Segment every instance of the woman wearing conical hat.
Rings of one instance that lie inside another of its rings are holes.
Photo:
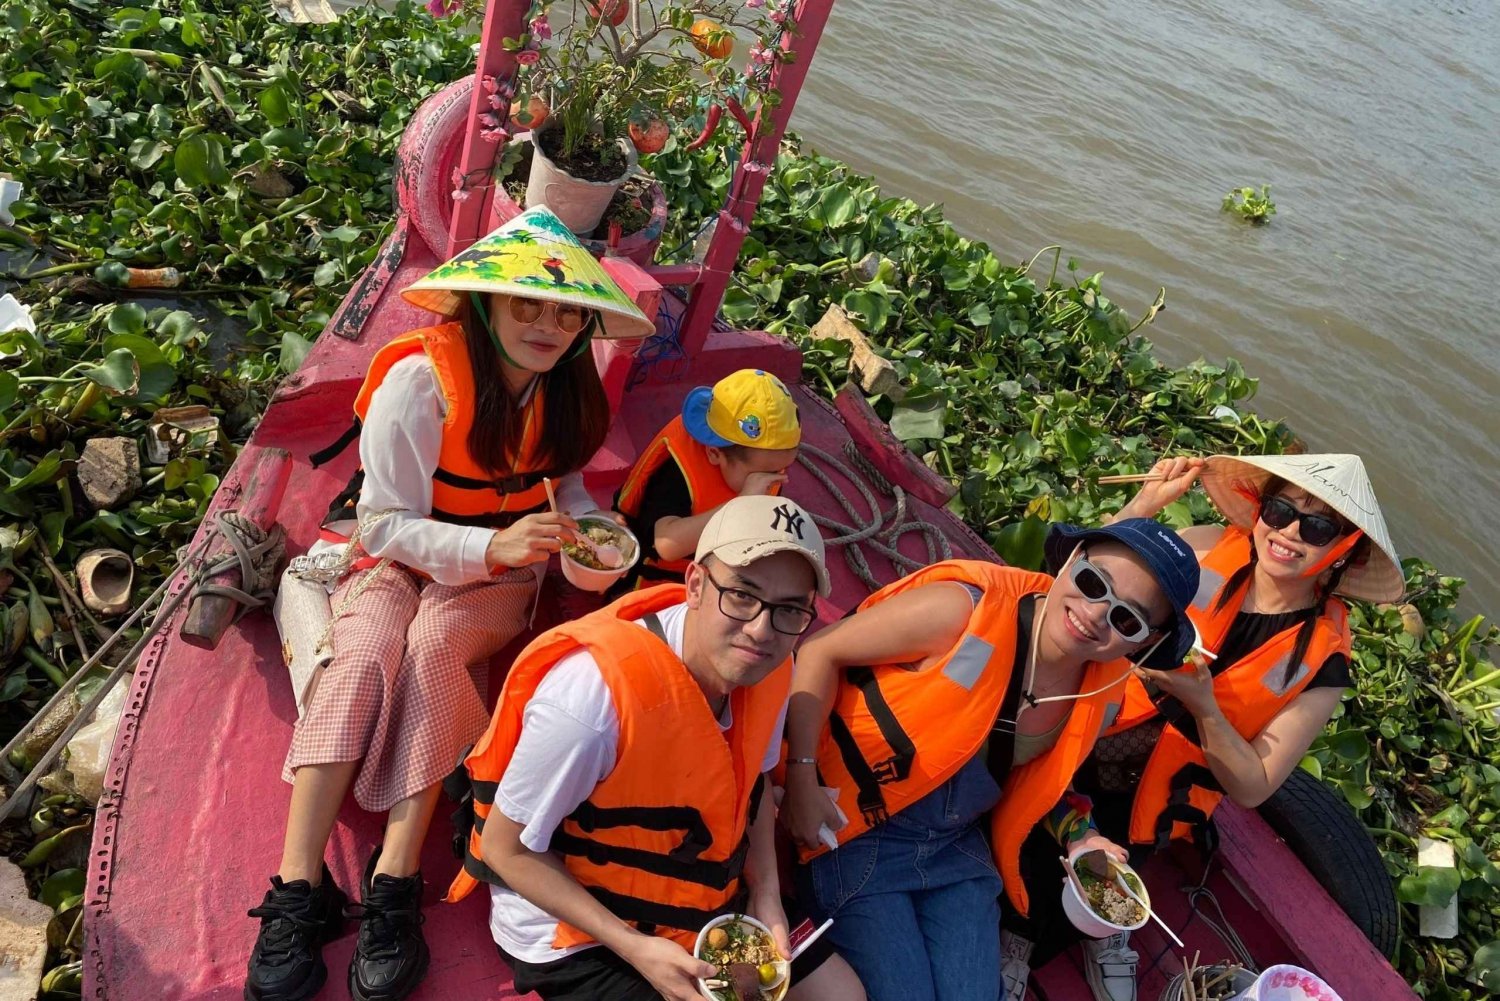
[[[383,845],[372,855],[362,884],[363,923],[348,974],[349,993],[362,1001],[399,1001],[425,976],[429,954],[421,933],[419,856],[443,778],[487,726],[487,712],[467,669],[498,651],[527,625],[543,565],[576,524],[572,517],[595,509],[578,473],[604,441],[609,421],[608,405],[589,348],[592,337],[641,338],[655,328],[550,211],[535,208],[512,220],[404,291],[407,301],[442,318],[392,340],[377,352],[354,404],[361,470],[330,512],[324,536],[343,548],[358,524],[358,557],[333,592],[332,655],[297,725],[284,770],[293,787],[281,861],[262,904],[249,913],[262,921],[244,987],[250,1001],[301,1001],[316,994],[327,977],[320,947],[339,932],[345,899],[323,862],[326,845],[347,789],[368,812],[389,812]],[[561,514],[550,511],[544,477],[555,478]]]
[[[1188,613],[1199,633],[1198,653],[1177,671],[1138,669],[1129,686],[1125,707],[1076,778],[1075,789],[1091,798],[1091,821],[1102,839],[1143,848],[1163,846],[1172,839],[1211,837],[1208,819],[1224,795],[1244,807],[1257,807],[1281,786],[1332,716],[1350,679],[1351,636],[1345,599],[1393,602],[1405,591],[1403,574],[1361,459],[1347,454],[1166,458],[1152,467],[1159,480],[1147,483],[1116,517],[1153,517],[1200,480],[1229,525],[1197,525],[1179,532],[1201,562],[1200,588]],[[1124,935],[1086,942],[1085,971],[1098,1001],[1134,1000],[1136,955]],[[1028,940],[1056,951],[1072,937],[1058,906],[1054,914],[1033,913],[1030,926],[1012,925],[1005,952],[1023,984]],[[1034,833],[1030,855],[1039,873],[1050,869],[1054,883],[1062,877],[1055,844]]]

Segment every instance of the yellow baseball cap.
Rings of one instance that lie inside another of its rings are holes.
[[[775,375],[759,369],[743,369],[730,374],[711,387],[699,387],[690,392],[684,402],[682,415],[685,427],[694,439],[705,445],[716,447],[736,445],[769,450],[792,449],[800,444],[801,435],[797,407],[788,389]]]

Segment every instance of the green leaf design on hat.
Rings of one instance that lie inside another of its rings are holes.
[[[519,295],[550,301],[573,303],[600,311],[606,339],[634,339],[652,335],[656,326],[609,276],[602,266],[550,210],[540,207],[527,210],[484,237],[403,291],[403,297],[411,304],[451,318],[469,293]]]

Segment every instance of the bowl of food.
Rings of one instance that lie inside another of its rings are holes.
[[[640,558],[640,547],[638,541],[632,532],[604,515],[586,514],[577,518],[579,537],[562,543],[561,564],[564,577],[576,587],[586,591],[603,592],[624,576]]]
[[[700,992],[710,1001],[782,1001],[790,988],[790,963],[778,955],[770,929],[754,918],[741,914],[726,914],[713,919],[699,933],[694,949],[694,956],[714,965],[718,969],[715,975],[699,981]]]
[[[1121,932],[1138,930],[1148,921],[1150,898],[1143,882],[1130,866],[1112,860],[1101,851],[1085,853],[1064,861],[1067,874],[1062,892],[1064,912],[1078,930],[1091,937],[1101,938]],[[1123,880],[1139,900],[1134,899],[1122,889],[1118,880]]]

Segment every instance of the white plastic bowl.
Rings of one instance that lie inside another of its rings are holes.
[[[1062,895],[1064,912],[1074,927],[1084,934],[1096,938],[1103,938],[1121,932],[1134,931],[1144,926],[1149,919],[1149,913],[1143,913],[1139,922],[1129,925],[1114,924],[1096,913],[1089,905],[1080,892],[1076,880],[1065,874]],[[1129,866],[1119,865],[1120,870],[1134,875],[1141,884],[1140,896],[1149,909],[1150,897],[1143,880]],[[1078,855],[1068,859],[1070,867],[1077,861]]]
[[[1290,965],[1275,965],[1263,971],[1251,986],[1236,997],[1234,1001],[1341,1001],[1339,995],[1328,985],[1314,974],[1302,968]]]
[[[693,950],[694,957],[700,959],[710,930],[720,926],[739,923],[757,929],[768,936],[772,934],[769,928],[752,916],[741,914],[725,914],[712,919],[699,932]],[[779,959],[778,964],[781,970],[780,979],[762,988],[762,992],[771,991],[773,1001],[781,1001],[786,995],[790,986],[789,972],[791,963]],[[698,985],[701,995],[710,1001],[718,1001],[711,989],[700,978]]]
[[[639,561],[641,549],[639,542],[629,529],[602,515],[583,515],[577,519],[580,529],[585,529],[592,524],[603,525],[615,533],[620,540],[619,547],[625,560],[621,567],[610,570],[602,570],[588,567],[576,561],[565,552],[560,553],[561,568],[564,576],[570,583],[582,590],[594,592],[603,592],[622,578]]]

